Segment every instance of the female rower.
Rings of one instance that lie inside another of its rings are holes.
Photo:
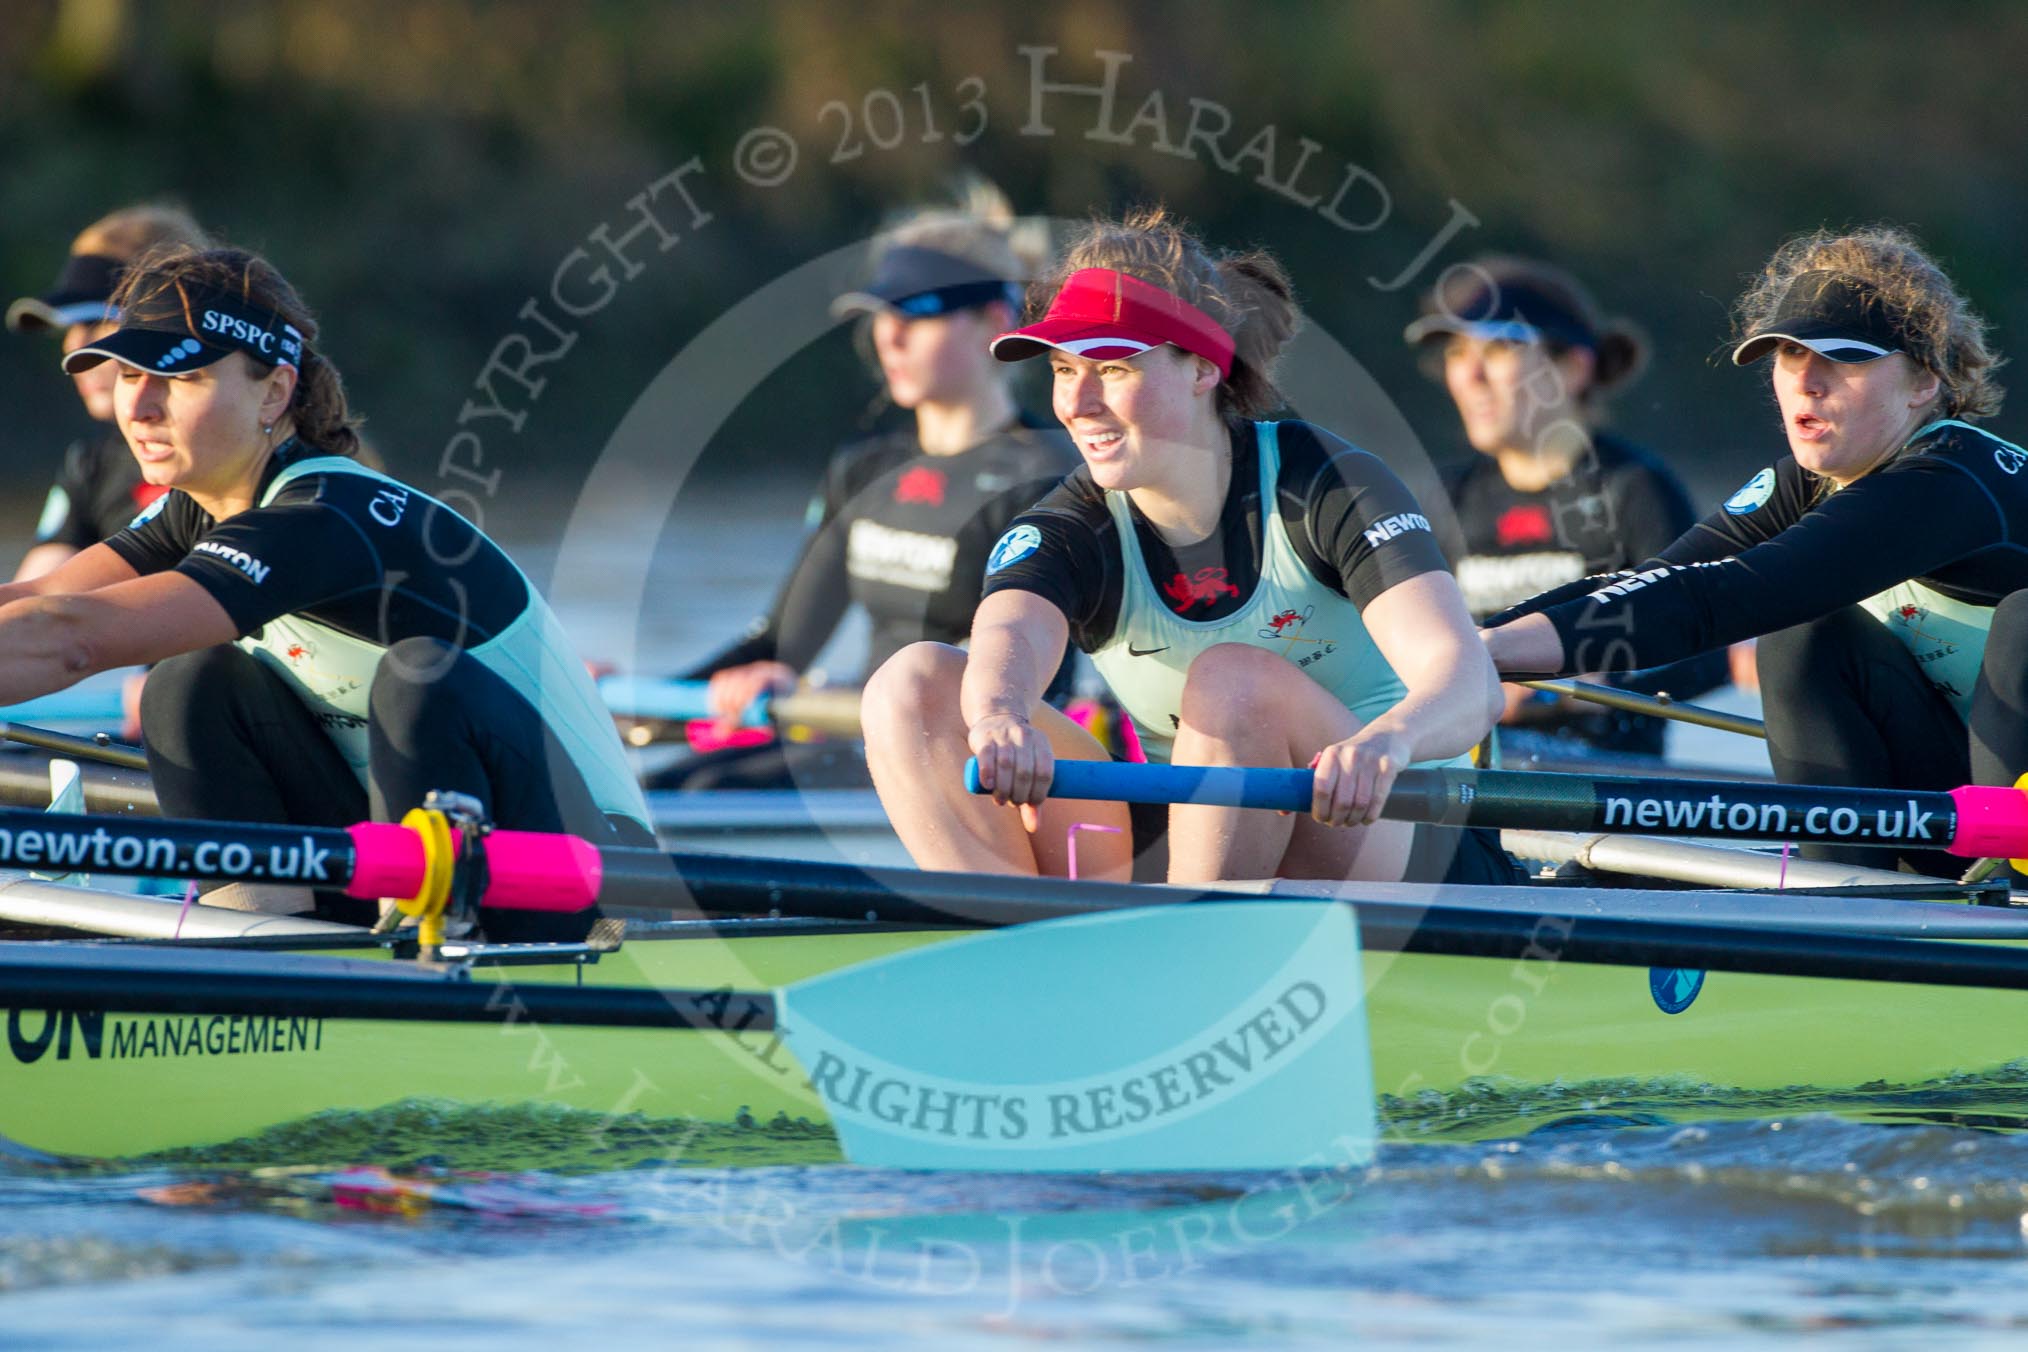
[[[1266,876],[1399,879],[1409,870],[1412,827],[1375,817],[1400,768],[1462,757],[1499,712],[1499,688],[1425,518],[1403,484],[1376,458],[1305,422],[1255,421],[1280,405],[1272,364],[1299,321],[1287,274],[1267,254],[1215,255],[1161,209],[1094,226],[1073,248],[1042,320],[994,339],[994,355],[1011,362],[1046,353],[1054,376],[1054,405],[1085,465],[1015,523],[994,549],[968,652],[929,642],[904,649],[868,683],[863,716],[873,779],[904,843],[924,868],[1064,875],[1074,847],[1083,877],[1126,878],[1133,846],[1124,805],[1049,800],[1054,758],[1103,759],[1099,745],[1040,697],[1069,639],[1089,654],[1135,722],[1151,758],[1189,764],[1316,767],[1313,817],[1246,816],[1217,807],[1179,806],[1169,815],[1169,877],[1177,883]],[[1486,833],[1471,833],[1429,876],[1507,880],[1512,867]],[[961,769],[976,754],[991,799],[966,795]],[[1069,832],[1083,824],[1103,829],[1071,846]]]
[[[960,643],[970,628],[989,551],[1011,520],[1077,465],[1064,434],[1022,413],[1010,391],[1006,369],[990,357],[986,341],[1016,320],[1023,279],[1040,268],[1040,252],[1019,236],[1010,205],[996,190],[978,183],[965,209],[920,211],[885,233],[877,248],[874,277],[866,289],[839,298],[834,313],[870,316],[869,335],[888,401],[912,415],[905,427],[846,445],[835,454],[808,515],[813,528],[770,610],[744,638],[690,671],[690,678],[710,677],[710,705],[721,719],[732,720],[762,693],[790,691],[830,639],[851,603],[863,605],[872,622],[868,671],[918,639]],[[814,777],[811,751],[778,745],[764,754],[709,757],[682,767],[684,788]],[[855,755],[846,777],[864,783]]]
[[[165,815],[315,826],[398,818],[434,788],[474,795],[500,826],[573,832],[599,843],[651,843],[644,802],[595,688],[544,601],[506,555],[474,527],[420,491],[355,463],[356,436],[337,368],[317,347],[318,329],[292,287],[264,259],[235,249],[181,249],[149,255],[131,265],[114,296],[120,328],[65,357],[71,373],[115,361],[114,415],[148,482],[171,490],[129,526],[43,577],[0,589],[0,703],[41,695],[104,668],[156,661],[142,701],[150,768]],[[585,926],[502,912],[484,918],[493,939],[557,936]],[[320,912],[370,921],[370,905],[320,898]]]
[[[18,565],[16,579],[36,577],[117,531],[163,490],[144,481],[137,462],[113,421],[113,368],[100,366],[73,375],[75,389],[89,417],[100,427],[69,445],[40,516],[32,545]],[[92,223],[73,240],[66,263],[49,292],[15,301],[6,312],[7,327],[18,332],[57,332],[66,355],[112,332],[119,318],[109,303],[122,267],[149,250],[171,244],[202,247],[208,242],[197,223],[180,207],[151,203],[121,208]]]
[[[1404,334],[1436,364],[1477,457],[1447,482],[1465,544],[1456,575],[1470,612],[1480,620],[1546,590],[1586,576],[1627,567],[1653,556],[1694,524],[1688,492],[1665,463],[1644,448],[1601,429],[1605,399],[1637,378],[1646,359],[1646,343],[1632,325],[1604,319],[1589,293],[1568,272],[1539,261],[1491,256],[1449,271],[1424,300],[1424,313]],[[1569,735],[1600,749],[1660,755],[1665,725],[1661,719],[1607,710],[1509,684],[1503,723]],[[1726,680],[1725,657],[1714,652],[1618,682],[1643,693],[1693,697]]]
[[[1999,410],[2002,394],[1982,320],[1912,237],[1891,227],[1816,232],[1782,245],[1737,304],[1735,364],[1766,359],[1790,454],[1754,475],[1716,511],[1641,568],[1560,587],[1496,617],[1484,640],[1503,672],[1547,673],[1648,668],[1756,635],[1771,760],[1782,782],[1913,789],[2012,783],[2028,766],[2028,464],[2028,453],[1972,425]],[[1954,872],[1948,857],[1903,854],[1922,871]],[[1862,862],[1879,852],[1825,853]]]

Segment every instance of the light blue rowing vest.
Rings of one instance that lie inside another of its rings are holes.
[[[1859,603],[1907,647],[1927,681],[1948,699],[1961,718],[1969,722],[1971,701],[1981,668],[1995,609],[1951,598],[1916,580],[1905,581]],[[1958,425],[2018,451],[1989,433],[1953,418],[1926,425],[1909,438],[1914,441],[1944,425]]]
[[[528,602],[518,617],[495,637],[463,650],[505,681],[540,715],[585,781],[602,812],[634,819],[647,828],[650,819],[644,796],[627,763],[611,714],[559,622],[534,586],[522,575]],[[295,690],[364,785],[368,777],[368,704],[373,678],[388,648],[295,614],[268,621],[258,635],[237,639],[237,646],[268,666]],[[322,456],[293,463],[276,475],[258,504],[266,507],[292,481],[311,474],[349,474],[391,484],[431,509],[448,513],[452,510],[414,488],[343,457]]]
[[[1105,496],[1122,548],[1125,575],[1119,617],[1110,641],[1090,656],[1118,700],[1133,719],[1150,761],[1169,762],[1187,669],[1196,656],[1216,644],[1241,642],[1282,655],[1339,700],[1364,724],[1398,703],[1406,688],[1371,638],[1353,601],[1315,578],[1294,550],[1279,512],[1277,423],[1256,423],[1263,526],[1261,576],[1252,596],[1235,613],[1212,621],[1191,621],[1176,614],[1156,591],[1140,546],[1127,493],[1110,490]],[[1433,764],[1468,764],[1462,756]]]

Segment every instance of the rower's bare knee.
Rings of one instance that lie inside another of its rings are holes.
[[[874,672],[863,688],[861,707],[862,732],[870,745],[906,727],[919,733],[921,728],[959,717],[959,698],[966,661],[964,650],[936,642],[919,642],[900,649]]]
[[[1263,728],[1279,726],[1276,710],[1286,704],[1289,677],[1301,675],[1289,662],[1275,654],[1249,644],[1223,643],[1207,649],[1192,661],[1187,673],[1178,711],[1183,726],[1198,734],[1224,742],[1237,741],[1259,734]]]

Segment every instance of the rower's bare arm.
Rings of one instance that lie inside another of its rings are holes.
[[[1505,624],[1480,631],[1479,637],[1499,672],[1531,677],[1558,674],[1563,670],[1565,659],[1562,641],[1553,623],[1543,614],[1531,614]]]
[[[98,671],[143,664],[234,640],[239,633],[224,609],[195,581],[174,572],[137,577],[109,550],[102,550],[127,572],[127,579],[83,591],[21,596],[0,602],[0,703],[12,703],[56,691]]]
[[[997,713],[1026,717],[1040,700],[1060,662],[1068,636],[1068,624],[1059,608],[1035,593],[1007,589],[985,597],[975,613],[960,704],[968,726]]]
[[[49,570],[0,586],[0,606],[31,596],[86,592],[135,579],[138,574],[117,552],[102,544],[95,544],[81,551],[74,551]]]
[[[1369,729],[1385,728],[1405,734],[1415,761],[1445,758],[1468,751],[1486,735],[1504,707],[1499,679],[1476,630],[1454,578],[1447,572],[1427,572],[1394,585],[1367,604],[1362,615],[1375,644],[1407,688],[1401,701],[1367,725]]]
[[[1054,604],[1032,593],[1008,589],[986,596],[976,610],[960,697],[960,710],[967,727],[967,741],[979,765],[981,782],[1001,804],[1020,803],[1024,825],[1032,833],[1040,824],[1036,808],[1046,796],[1053,774],[1053,754],[1048,737],[1033,726],[1030,720],[1062,655],[1068,632],[1067,622]]]

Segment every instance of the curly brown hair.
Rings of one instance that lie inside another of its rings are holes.
[[[1988,326],[1912,234],[1894,226],[1880,224],[1839,231],[1820,229],[1791,239],[1778,248],[1734,306],[1735,344],[1768,324],[1798,278],[1807,272],[1830,271],[1853,279],[1874,291],[1906,334],[1909,357],[1940,379],[1940,414],[1970,420],[1998,413],[2005,393],[1992,374],[2005,360],[1987,345]]]
[[[339,371],[314,348],[320,332],[314,318],[293,287],[267,260],[247,250],[169,245],[148,251],[125,271],[111,301],[123,313],[174,290],[187,315],[190,308],[187,286],[198,286],[234,294],[244,302],[273,312],[304,335],[304,352],[289,410],[298,440],[324,454],[356,456],[360,450],[359,419],[350,412]]]
[[[1095,219],[1068,247],[1056,273],[1030,294],[1031,319],[1038,319],[1071,273],[1088,268],[1111,269],[1163,288],[1207,313],[1232,335],[1236,349],[1231,374],[1217,389],[1218,412],[1231,423],[1253,419],[1275,411],[1286,402],[1274,382],[1274,368],[1281,351],[1300,326],[1301,318],[1289,276],[1273,256],[1261,250],[1238,253],[1210,250],[1190,229],[1161,206],[1133,210],[1120,220]]]

